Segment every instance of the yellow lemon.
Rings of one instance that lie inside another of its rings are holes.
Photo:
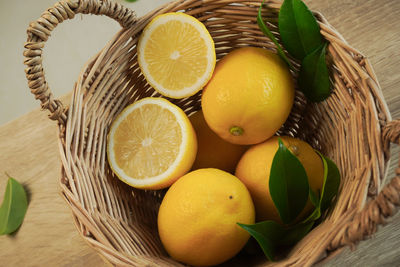
[[[239,160],[248,147],[249,146],[236,145],[228,142],[222,139],[209,128],[204,118],[202,111],[199,111],[189,117],[190,120],[196,133],[198,144],[198,148],[196,158],[192,168],[193,170],[203,168],[217,168],[228,172],[233,173]]]
[[[182,13],[167,13],[155,17],[144,29],[139,40],[137,48],[138,60],[139,65],[148,83],[157,91],[163,95],[173,98],[183,98],[193,95],[201,89],[210,79],[214,69],[216,60],[214,42],[206,28],[200,21],[189,15]]]
[[[259,143],[274,135],[286,120],[289,114],[294,101],[294,83],[288,68],[278,55],[265,49],[252,47],[245,47],[232,51],[218,62],[212,77],[203,91],[201,103],[205,119],[212,130],[222,138],[232,143],[239,144],[254,144]]]
[[[158,229],[161,240],[165,248],[171,257],[186,264],[198,266],[207,266],[219,264],[231,258],[239,252],[249,239],[249,234],[236,223],[253,224],[255,215],[254,208],[249,192],[241,181],[229,173],[216,169],[211,168],[195,170],[183,176],[169,188],[161,204],[158,215]]]
[[[238,163],[235,174],[246,186],[250,192],[255,206],[256,211],[257,221],[272,220],[281,222],[279,215],[270,195],[269,186],[269,179],[272,161],[279,147],[278,138],[275,136],[262,143],[255,145],[248,149]],[[280,137],[285,145],[300,161],[303,165],[307,174],[310,187],[314,192],[321,191],[323,183],[323,163],[320,157],[309,144],[301,140],[294,138],[285,136]],[[304,209],[298,218],[302,219],[310,213],[313,207],[309,200]]]
[[[153,98],[149,97],[140,100],[125,108],[114,121],[111,126],[108,137],[107,154],[110,166],[119,179],[133,187],[147,189],[161,189],[169,186],[176,180],[190,170],[195,158],[197,147],[196,135],[187,116],[180,108],[166,100],[161,98]]]

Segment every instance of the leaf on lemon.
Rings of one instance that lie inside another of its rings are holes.
[[[320,155],[322,162],[323,160],[324,171],[323,184],[321,192],[321,197],[318,201],[317,205],[314,205],[315,207],[314,211],[301,223],[307,223],[319,219],[324,212],[330,207],[333,198],[337,195],[340,183],[340,173],[335,163],[328,158],[324,156],[318,151],[315,151]]]
[[[340,173],[336,165],[333,161],[328,158],[324,156],[320,156],[326,161],[326,169],[327,167],[326,176],[325,176],[324,177],[324,181],[322,191],[320,204],[320,208],[322,213],[328,209],[331,205],[332,201],[333,198],[337,195],[340,183]]]
[[[6,188],[3,201],[0,207],[0,235],[8,234],[12,233],[18,229],[22,223],[27,209],[28,204],[27,197],[26,193],[22,185],[17,182],[13,177],[9,177]]]
[[[319,198],[317,194],[310,188],[309,191],[309,197],[311,202],[314,206],[314,207],[318,206],[319,202]]]
[[[303,209],[305,206],[309,196],[309,186],[306,172],[302,164],[297,157],[290,152],[279,137],[279,147],[273,159],[271,167],[269,185],[271,197],[277,209],[281,219],[286,224],[293,222]]]

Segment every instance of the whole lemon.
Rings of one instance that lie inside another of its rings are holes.
[[[169,255],[176,260],[190,265],[201,266],[207,266],[219,264],[231,258],[239,252],[249,239],[249,234],[236,223],[254,224],[255,214],[254,207],[249,192],[241,181],[231,174],[217,169],[210,168],[196,170],[184,175],[169,188],[161,204],[158,215],[158,230],[162,242]]]
[[[205,120],[202,111],[198,111],[189,117],[190,120],[196,133],[198,145],[196,158],[192,168],[194,170],[202,168],[215,168],[229,172],[234,173],[237,164],[243,153],[247,150],[248,146],[238,145],[227,142],[221,138],[210,129]]]
[[[270,195],[269,186],[270,171],[273,159],[279,147],[278,138],[275,136],[262,143],[252,146],[247,150],[238,163],[235,174],[246,186],[250,192],[255,206],[256,211],[257,221],[272,220],[282,222]],[[322,189],[323,181],[323,175],[324,169],[322,160],[320,157],[309,144],[299,139],[285,136],[280,137],[285,145],[300,161],[304,167],[308,177],[308,181],[311,189],[315,192]],[[297,220],[302,219],[310,213],[313,207],[309,200],[304,209],[299,216]]]
[[[222,138],[232,143],[239,144],[254,144],[259,143],[274,135],[286,120],[289,114],[294,101],[294,83],[287,65],[280,59],[278,55],[265,49],[252,47],[246,47],[234,50],[220,60],[217,64],[211,79],[203,91],[201,102],[205,119],[212,130]]]

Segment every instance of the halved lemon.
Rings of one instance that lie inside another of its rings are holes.
[[[197,19],[189,15],[182,13],[167,13],[155,17],[144,29],[139,40],[137,50],[139,65],[147,81],[156,91],[165,96],[173,98],[183,98],[196,94],[208,82],[212,75],[215,65],[216,59],[214,41],[205,26]]]
[[[165,99],[149,97],[140,100],[125,108],[117,117],[112,124],[108,136],[107,153],[110,166],[114,173],[124,182],[136,188],[149,189],[161,189],[169,186],[180,177],[189,171],[195,159],[197,151],[197,142],[194,130],[186,114],[178,107]]]

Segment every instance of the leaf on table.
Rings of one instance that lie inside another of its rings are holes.
[[[26,193],[22,185],[17,182],[13,177],[9,177],[6,188],[3,201],[0,207],[0,235],[8,234],[12,233],[18,229],[22,223],[27,209],[28,204],[27,197]]]
[[[290,54],[300,60],[323,44],[323,40],[318,23],[311,11],[308,8],[301,0],[285,0],[280,9],[278,20],[280,36],[283,44]]]
[[[291,153],[289,149],[285,146],[279,137],[279,147],[273,159],[271,167],[269,183],[270,193],[272,199],[284,224],[288,224],[293,222],[304,208],[309,196],[309,186],[306,172],[302,164],[296,156]]]
[[[319,102],[324,100],[330,95],[331,91],[330,85],[329,74],[327,66],[325,57],[326,49],[326,44],[323,44],[317,49],[308,55],[303,59],[298,79],[298,83],[300,88],[309,100],[315,102]]]

